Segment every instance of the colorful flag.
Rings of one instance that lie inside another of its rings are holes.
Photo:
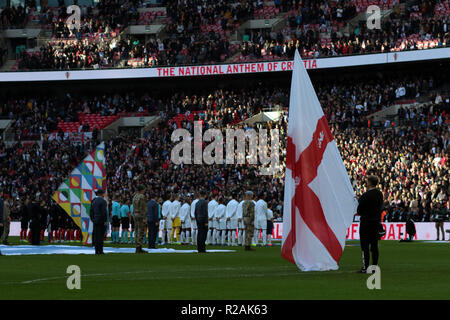
[[[289,112],[285,181],[283,225],[282,257],[294,263],[303,271],[315,271],[336,270],[345,245],[346,231],[356,211],[357,201],[346,170],[312,84],[298,52],[296,50],[292,77]]]
[[[92,243],[92,232],[93,226],[89,216],[90,212],[91,202],[95,195],[95,191],[99,189],[106,190],[105,150],[105,146],[103,142],[91,153],[73,170],[69,176],[59,187],[52,197],[55,202],[59,204],[72,219],[81,230],[83,235],[83,240],[85,244]]]

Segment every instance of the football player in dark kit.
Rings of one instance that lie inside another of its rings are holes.
[[[32,219],[30,221],[31,239],[31,244],[34,245],[40,245],[40,241],[41,221],[41,211],[37,197],[32,201],[30,201],[27,208],[28,212],[28,216]]]
[[[58,212],[57,203],[56,205],[53,201],[50,206],[50,218],[49,222],[50,226],[50,232],[48,237],[49,241],[49,243],[51,242],[55,242],[58,228]]]
[[[379,253],[378,246],[379,234],[381,226],[381,217],[383,202],[383,195],[381,191],[376,188],[379,181],[377,176],[369,175],[367,178],[367,191],[360,197],[357,212],[360,217],[360,224],[359,228],[361,251],[362,249],[363,267],[357,272],[366,273],[370,260],[370,252],[372,255],[372,265],[378,265]]]
[[[20,240],[24,242],[28,242],[28,230],[30,217],[28,215],[28,208],[30,201],[29,197],[26,197],[25,201],[21,204],[21,210],[20,208],[21,216],[21,225]]]

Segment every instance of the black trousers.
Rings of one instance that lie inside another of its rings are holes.
[[[148,248],[156,248],[156,241],[159,229],[155,222],[149,222],[147,223],[148,227]]]
[[[197,237],[197,246],[198,252],[206,252],[206,246],[205,244],[207,236],[208,228],[205,224],[208,222],[201,222],[197,221],[198,232]]]
[[[94,224],[93,229],[92,238],[93,236],[93,243],[95,247],[95,253],[98,254],[104,253],[103,252],[104,240],[104,236],[106,228],[107,227],[103,224]]]
[[[372,255],[372,265],[377,265],[379,257],[378,242],[378,237],[379,223],[360,223],[359,229],[360,237],[360,243],[362,252],[363,266],[364,270],[368,268],[370,264],[370,252]]]
[[[40,243],[40,233],[41,229],[39,224],[33,225],[35,224],[31,224],[31,244],[34,245],[39,245]]]

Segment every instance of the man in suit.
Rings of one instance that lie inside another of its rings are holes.
[[[102,189],[96,191],[96,197],[92,200],[90,213],[90,217],[94,225],[93,228],[93,241],[95,248],[95,254],[98,255],[104,254],[103,250],[104,236],[107,224],[107,201],[103,198],[104,192]]]
[[[381,216],[383,204],[383,195],[381,191],[376,188],[379,181],[377,176],[369,175],[367,178],[367,191],[360,197],[357,212],[360,217],[360,225],[359,229],[361,246],[363,259],[363,268],[357,272],[366,273],[367,269],[369,267],[370,255],[370,251],[372,254],[372,264],[377,266],[379,255],[378,246],[379,234],[381,223]]]
[[[148,230],[149,230],[148,241],[148,248],[151,249],[155,249],[156,247],[156,241],[158,234],[160,217],[159,219],[159,206],[155,199],[153,197],[147,204],[147,214],[146,214]]]
[[[206,253],[206,245],[205,245],[208,228],[208,204],[205,198],[205,191],[201,189],[200,194],[200,200],[196,203],[195,212],[195,218],[197,225],[198,230],[197,239],[197,248],[199,253]]]

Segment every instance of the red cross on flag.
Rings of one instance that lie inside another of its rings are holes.
[[[283,226],[282,257],[294,263],[303,271],[314,271],[337,270],[339,261],[344,248],[347,228],[351,223],[357,207],[357,201],[346,170],[312,84],[297,50],[295,56],[291,87],[288,127],[288,135],[285,180]]]

